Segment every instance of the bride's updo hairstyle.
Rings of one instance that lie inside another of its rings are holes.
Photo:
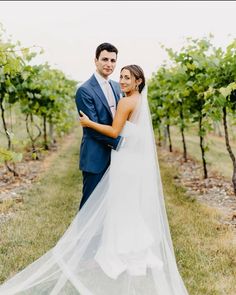
[[[124,68],[125,69],[130,71],[131,75],[133,75],[137,80],[140,79],[142,80],[141,84],[138,87],[139,93],[141,93],[145,85],[145,80],[144,73],[141,67],[137,65],[126,65],[128,66],[124,66],[121,70],[121,72]]]

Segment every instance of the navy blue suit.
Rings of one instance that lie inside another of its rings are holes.
[[[80,150],[80,161],[79,166],[83,173],[83,194],[80,206],[80,210],[104,174],[110,163],[111,149],[116,149],[122,138],[119,136],[115,139],[108,137],[89,128],[83,128],[83,135]],[[86,114],[92,121],[107,125],[112,125],[113,118],[106,98],[94,74],[92,77],[79,87],[76,93],[76,104],[78,111],[80,110]],[[110,82],[117,104],[120,97],[121,90],[118,83],[114,81]]]

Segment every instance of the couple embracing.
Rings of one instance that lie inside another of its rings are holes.
[[[78,88],[76,95],[76,103],[83,132],[80,153],[80,168],[83,174],[83,194],[79,210],[71,224],[55,246],[40,258],[5,283],[0,288],[0,294],[4,295],[17,294],[43,294],[120,295],[184,295],[188,294],[178,270],[169,229],[165,206],[153,132],[152,122],[149,110],[143,70],[137,65],[131,65],[125,66],[121,69],[119,83],[108,79],[114,70],[116,63],[118,51],[112,44],[104,43],[97,47],[95,55],[96,71],[92,77]]]

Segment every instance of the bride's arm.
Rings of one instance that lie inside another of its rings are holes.
[[[92,121],[83,113],[81,111],[82,116],[80,116],[80,122],[83,127],[88,127],[93,129],[107,136],[114,138],[118,137],[128,117],[132,110],[132,106],[127,100],[127,98],[123,98],[119,101],[116,113],[113,121],[112,125],[113,126],[100,124]]]

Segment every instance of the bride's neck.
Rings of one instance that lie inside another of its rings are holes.
[[[140,93],[136,90],[128,92],[125,93],[126,98],[127,97],[133,96],[138,94]]]

